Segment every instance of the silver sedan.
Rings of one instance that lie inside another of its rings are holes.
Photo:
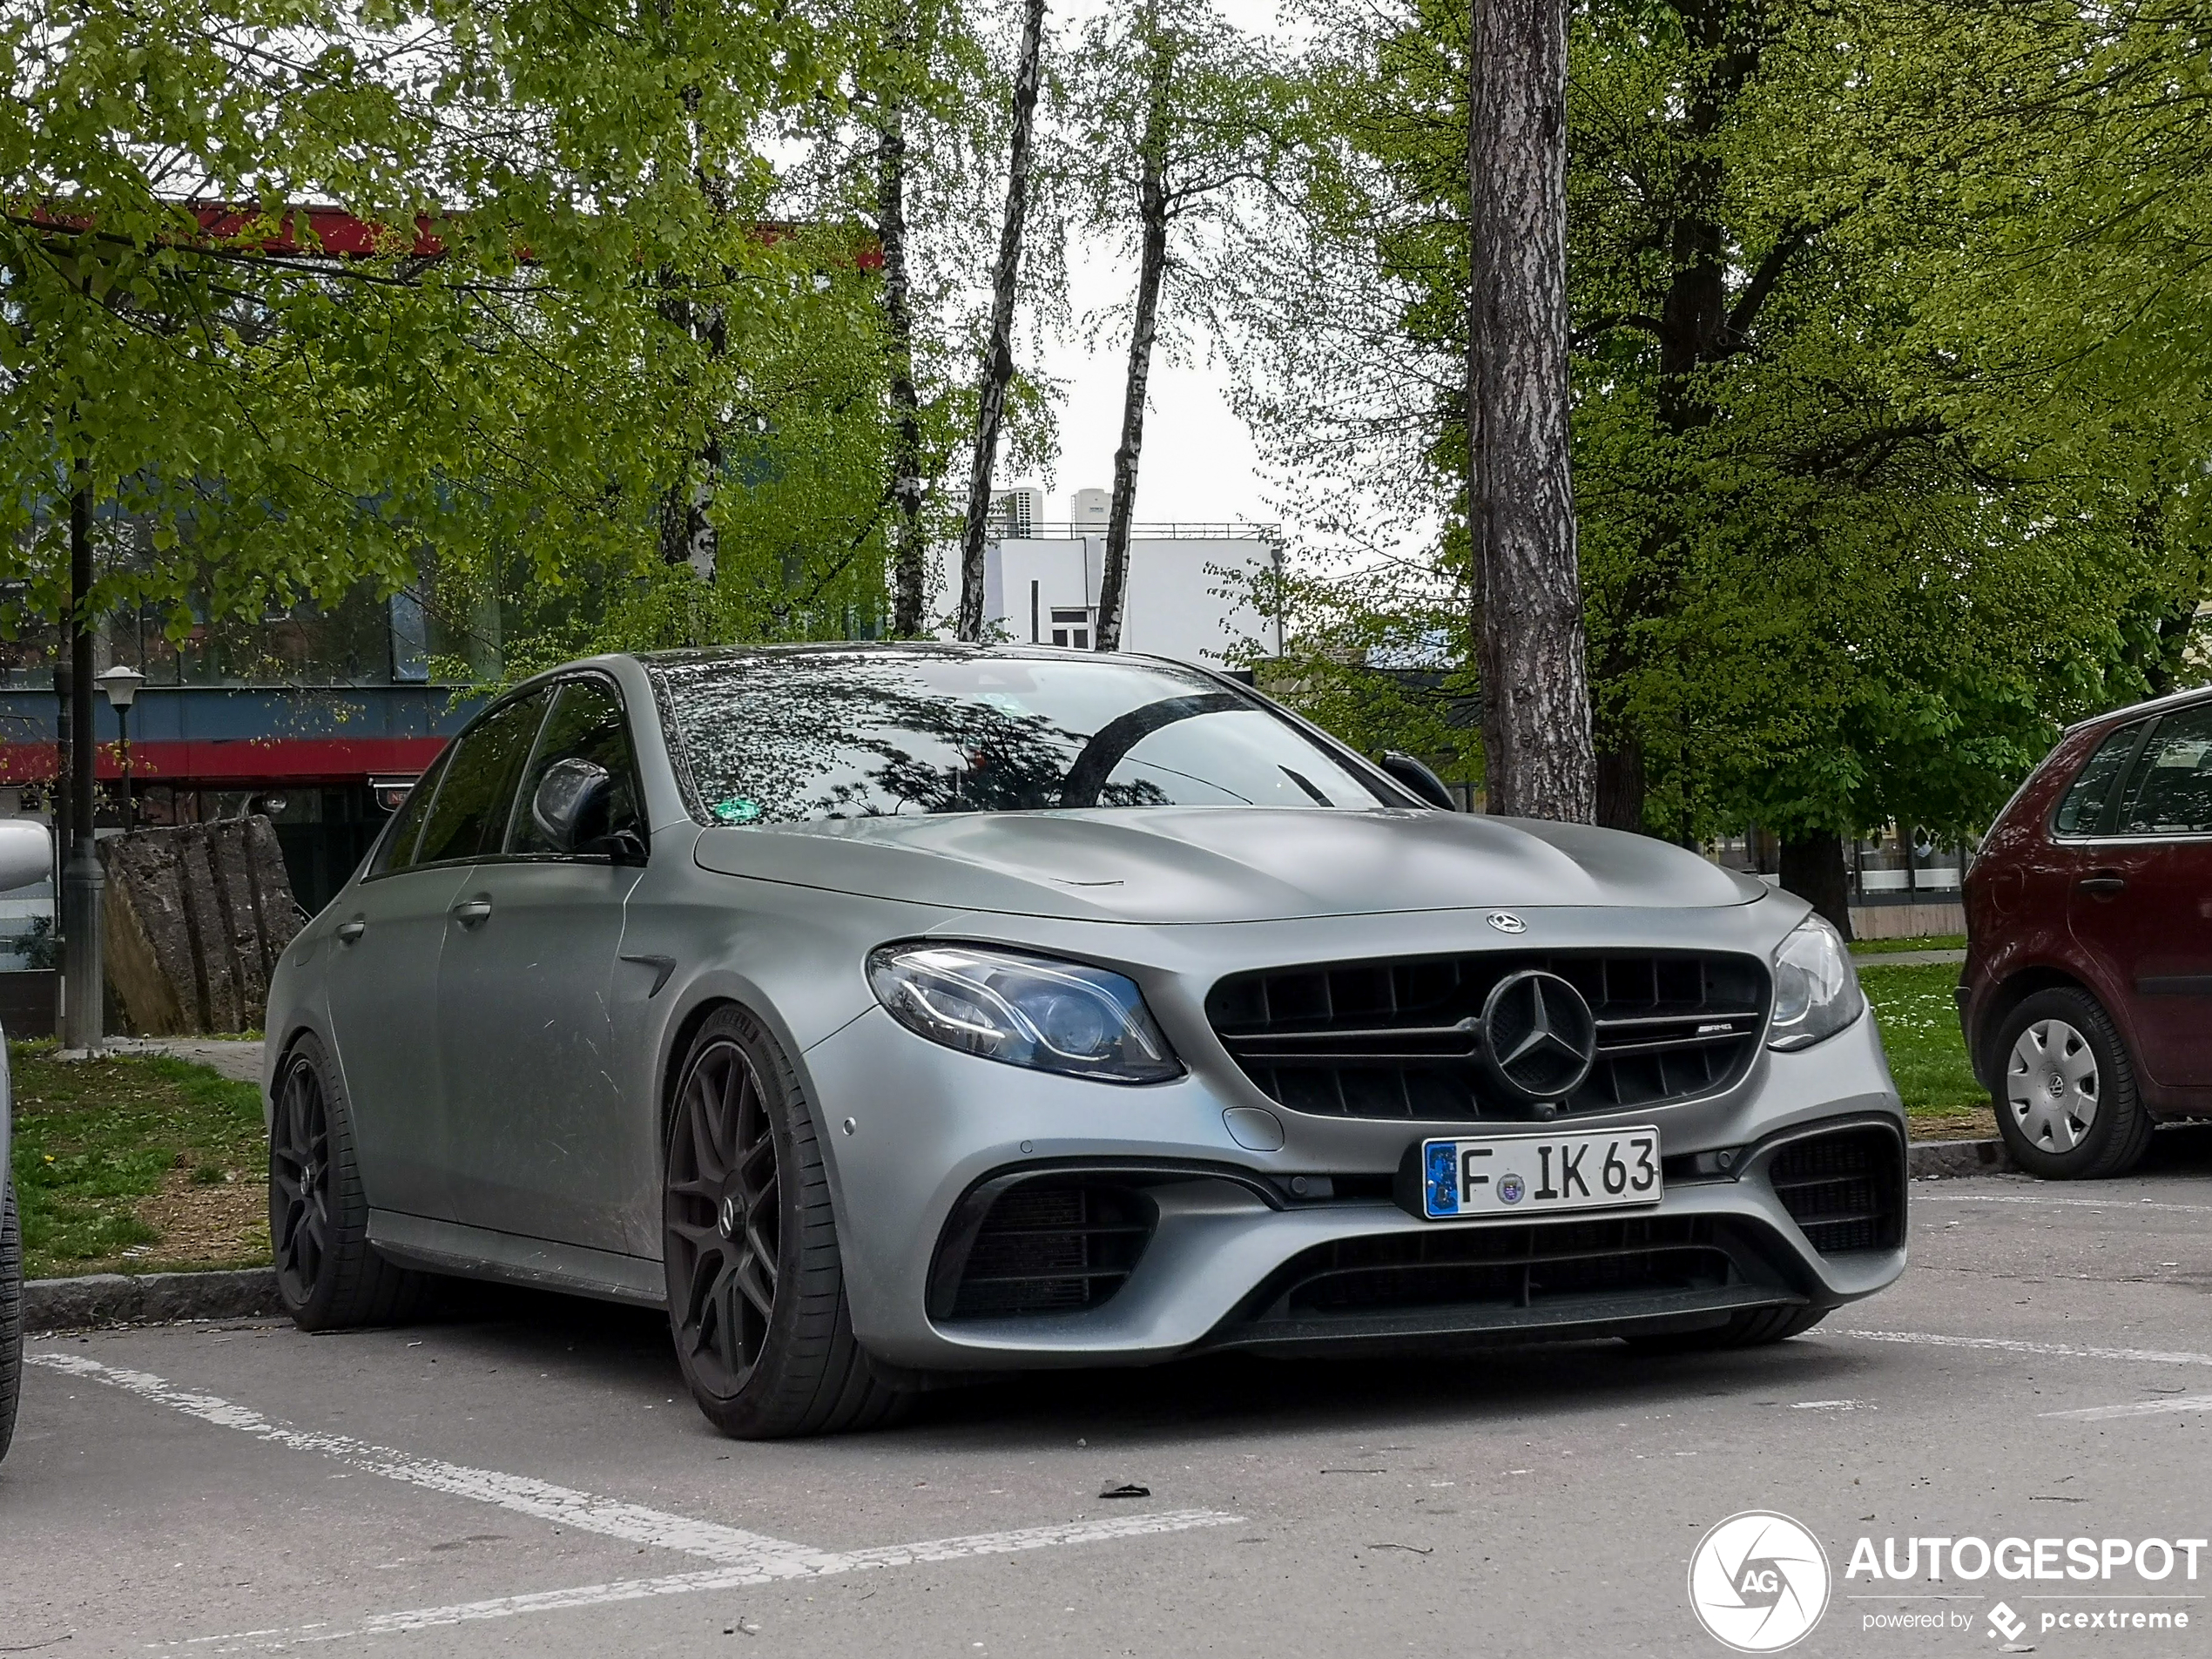
[[[534,678],[489,705],[427,772],[356,874],[284,955],[268,1007],[272,1229],[284,1298],[308,1329],[401,1318],[436,1273],[498,1278],[665,1309],[694,1399],[730,1434],[784,1436],[880,1423],[931,1379],[1042,1366],[1143,1364],[1217,1348],[1269,1352],[1608,1337],[1673,1346],[1774,1342],[1894,1280],[1905,1263],[1905,1130],[1899,1103],[1845,950],[1803,902],[1654,840],[1569,825],[1464,815],[1415,761],[1371,762],[1233,680],[1157,660],[1029,649],[843,645],[597,658]]]

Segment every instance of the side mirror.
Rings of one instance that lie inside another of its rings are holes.
[[[1395,750],[1386,752],[1379,763],[1383,771],[1429,806],[1447,812],[1458,810],[1458,803],[1451,789],[1429,766],[1413,756]]]
[[[615,780],[608,770],[592,762],[572,757],[555,763],[543,777],[532,799],[531,811],[536,827],[556,852],[568,854],[604,854],[617,864],[644,864],[648,850],[637,833],[627,827],[610,831],[609,823],[615,794]]]
[[[27,819],[0,819],[0,891],[14,890],[49,878],[53,874],[53,853],[50,833],[45,826]]]

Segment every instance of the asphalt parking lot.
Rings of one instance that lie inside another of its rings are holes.
[[[1835,1574],[1831,1602],[1797,1653],[2212,1652],[2212,1551],[2158,1584],[1880,1582],[1844,1572],[1858,1537],[2202,1537],[2212,1529],[2212,1137],[2172,1131],[2138,1177],[2082,1187],[1996,1177],[1915,1184],[1912,1268],[1899,1286],[1782,1347],[1723,1356],[1647,1358],[1615,1343],[1359,1364],[1219,1359],[1139,1372],[1062,1374],[934,1396],[900,1428],[839,1440],[750,1446],[718,1440],[684,1396],[658,1319],[583,1303],[496,1293],[412,1329],[314,1338],[271,1324],[163,1327],[34,1339],[16,1449],[0,1469],[0,1653],[853,1654],[1721,1654],[1689,1610],[1684,1567],[1706,1529],[1741,1509],[1786,1513],[1824,1541]],[[2090,1606],[2123,1588],[2131,1605],[2190,1614],[2188,1629],[2043,1629],[2044,1614]],[[2006,1642],[1985,1620],[2001,1592],[2022,1633]],[[1912,1612],[1956,1619],[1940,1631],[1881,1620]],[[1150,1496],[1102,1499],[1127,1482]]]

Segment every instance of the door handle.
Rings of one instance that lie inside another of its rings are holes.
[[[453,907],[452,914],[465,927],[473,927],[486,921],[492,913],[492,903],[488,898],[477,897],[462,902]]]
[[[365,933],[367,925],[364,920],[354,918],[341,923],[334,929],[336,936],[342,944],[350,945],[357,941]]]
[[[2081,879],[2076,885],[2080,891],[2101,896],[2107,897],[2122,892],[2128,885],[2125,878],[2115,873],[2103,873]]]

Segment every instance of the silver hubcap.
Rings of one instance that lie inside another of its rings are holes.
[[[2100,1080],[2094,1055],[2081,1033],[2061,1019],[2037,1021],[2020,1034],[2013,1048],[2006,1076],[2006,1103],[2013,1121],[2028,1142],[2041,1150],[2061,1153],[2074,1150],[2086,1137],[2097,1116]]]

